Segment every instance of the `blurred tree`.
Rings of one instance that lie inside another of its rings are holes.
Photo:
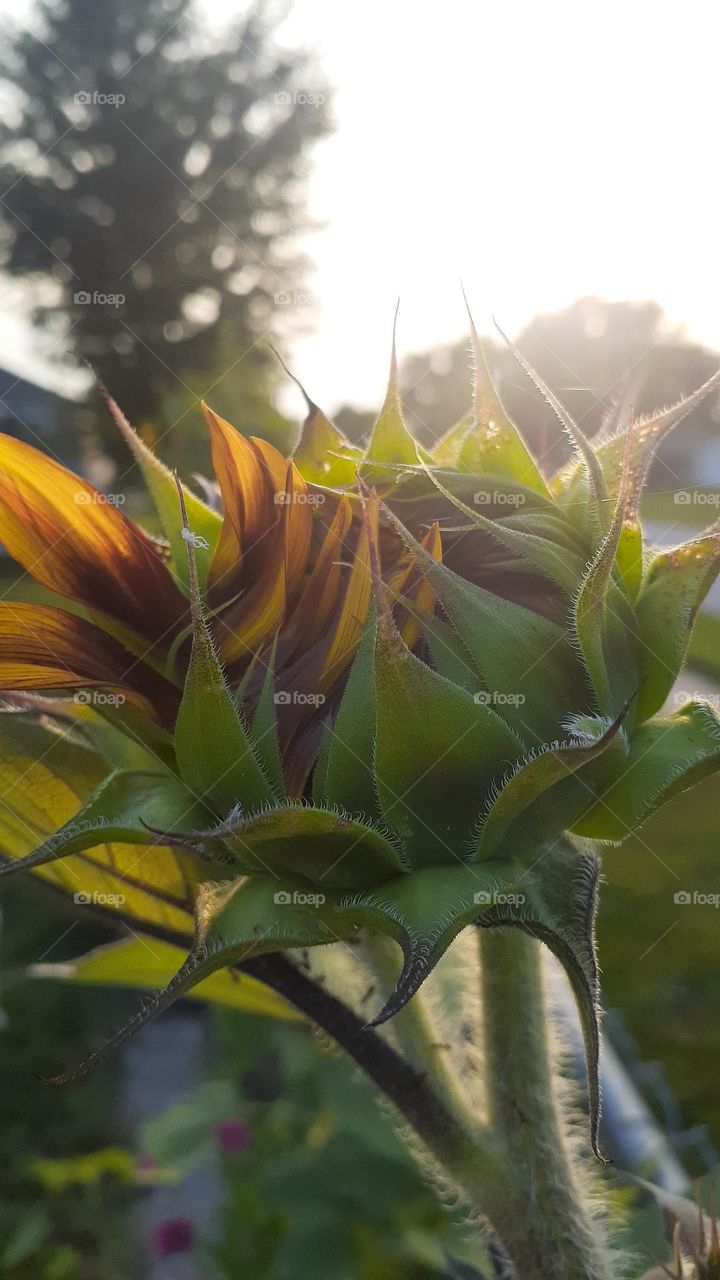
[[[718,367],[718,354],[689,340],[681,329],[672,329],[658,302],[609,302],[587,296],[561,311],[538,314],[519,334],[515,343],[588,434],[593,435],[613,413],[631,406],[637,416],[673,403],[707,379]],[[420,439],[433,440],[462,416],[469,404],[470,382],[466,344],[460,343],[406,359],[403,366],[404,406]],[[532,440],[548,474],[568,458],[568,444],[554,414],[498,338],[487,343],[489,363],[498,377],[507,410]],[[655,467],[655,485],[671,487],[680,479],[689,479],[688,460],[712,420],[719,418],[717,397],[701,406],[663,448]]]
[[[280,15],[270,0],[252,0],[243,17],[214,39],[193,0],[123,0],[123,4],[100,4],[95,0],[37,0],[33,29],[14,33],[0,62],[4,117],[0,123],[0,208],[3,219],[0,265],[29,284],[36,323],[67,337],[58,346],[92,362],[136,423],[157,414],[166,390],[180,390],[187,369],[207,387],[229,376],[240,399],[245,388],[256,391],[275,375],[275,365],[259,339],[292,311],[303,266],[289,240],[299,226],[306,147],[327,130],[324,87],[306,55],[279,51],[274,38]]]

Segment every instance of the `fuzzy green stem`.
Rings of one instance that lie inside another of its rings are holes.
[[[594,1218],[586,1185],[590,1175],[579,1170],[574,1159],[558,1093],[558,1066],[554,1063],[550,1040],[550,1025],[540,965],[540,944],[517,929],[480,930],[481,973],[486,1071],[491,1128],[501,1137],[515,1194],[523,1206],[520,1217],[496,1198],[488,1210],[522,1280],[612,1280],[613,1270],[602,1227]]]
[[[463,1095],[460,1082],[450,1060],[449,1048],[435,1025],[425,989],[421,988],[403,1009],[398,1012],[386,1026],[387,1032],[411,1065],[422,1072],[428,1084],[443,1100],[450,1110],[468,1125],[467,1100]],[[376,979],[383,998],[387,997],[394,986],[399,973],[399,949],[389,938],[369,932],[364,938],[361,952],[367,966]],[[471,1127],[479,1134],[477,1116],[471,1120]]]

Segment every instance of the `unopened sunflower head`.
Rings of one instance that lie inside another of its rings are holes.
[[[597,1124],[597,984],[593,940],[597,864],[589,841],[620,841],[675,793],[701,779],[720,764],[720,719],[699,700],[659,717],[685,654],[694,615],[720,568],[720,523],[672,552],[645,551],[637,506],[651,457],[664,437],[720,380],[720,373],[681,404],[591,444],[532,371],[572,441],[576,457],[561,473],[547,479],[502,407],[473,329],[475,380],[472,411],[428,453],[413,440],[401,416],[394,352],[387,396],[365,451],[353,448],[312,401],[293,460],[238,431],[206,409],[222,516],[173,478],[110,406],[144,473],[165,535],[154,540],[86,484],[27,446],[5,437],[0,445],[0,537],[26,570],[66,599],[58,606],[0,605],[0,683],[15,710],[3,726],[13,797],[44,768],[61,796],[65,824],[54,830],[49,805],[47,839],[23,858],[29,843],[13,828],[5,871],[31,866],[71,891],[93,873],[107,890],[123,888],[125,916],[194,936],[189,960],[155,1009],[216,970],[262,952],[334,942],[365,928],[395,937],[405,954],[401,977],[378,1022],[408,1001],[463,926],[519,928],[547,942],[566,968],[582,1013],[589,1062],[594,1142]],[[37,829],[36,799],[30,794],[23,816]]]

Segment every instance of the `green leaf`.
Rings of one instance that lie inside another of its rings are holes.
[[[474,414],[468,411],[458,422],[449,428],[433,447],[431,452],[434,465],[457,467],[458,453],[461,445],[468,431],[472,427],[474,420]]]
[[[193,543],[188,541],[187,552],[190,569],[190,591],[193,631],[191,656],[175,731],[175,747],[178,765],[183,780],[201,801],[205,801],[223,817],[239,804],[248,809],[256,809],[275,801],[272,786],[262,767],[258,754],[228,688],[201,606]],[[183,526],[187,531],[187,518],[181,494]]]
[[[65,823],[31,852],[23,857],[0,866],[0,877],[35,868],[110,842],[139,845],[153,845],[158,843],[157,837],[148,827],[165,830],[208,821],[209,815],[177,780],[167,773],[151,773],[127,770],[118,770],[102,781],[84,805]]]
[[[720,570],[720,525],[712,527],[688,543],[657,555],[648,567],[644,583],[636,607],[639,648],[638,658],[640,675],[643,682],[639,699],[638,716],[645,720],[662,707],[682,666],[696,614]]]
[[[154,504],[166,538],[170,546],[172,572],[187,595],[190,585],[187,554],[179,513],[176,482],[171,472],[144,443],[131,426],[113,398],[108,395],[106,399],[110,412],[141,470]],[[199,577],[202,586],[205,581],[212,556],[222,525],[222,517],[183,485],[182,490],[192,533],[206,544]]]
[[[694,785],[720,768],[720,716],[708,703],[692,700],[670,717],[648,720],[633,732],[628,755],[619,778],[605,789],[597,801],[573,828],[578,835],[620,843],[671,798]]]
[[[95,986],[114,986],[153,989],[163,986],[172,978],[186,958],[183,949],[152,937],[123,940],[98,948],[75,960],[52,964],[34,964],[29,971],[31,977]],[[262,983],[248,975],[224,968],[217,971],[187,993],[191,998],[260,1015],[294,1021],[302,1020],[302,1015]]]
[[[278,355],[282,367],[299,389],[307,405],[307,414],[293,457],[293,462],[304,479],[311,483],[338,488],[351,486],[354,482],[357,463],[362,457],[363,451],[351,445],[342,432],[310,398],[301,382],[288,368]]]

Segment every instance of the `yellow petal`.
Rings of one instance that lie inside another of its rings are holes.
[[[44,586],[92,609],[96,615],[118,620],[126,630],[157,642],[168,640],[186,614],[186,604],[154,544],[139,527],[85,481],[25,443],[0,434],[0,539],[14,558]]]
[[[169,726],[173,724],[179,700],[178,690],[123,647],[113,638],[86,620],[49,606],[5,602],[0,604],[0,690],[54,690],[97,689],[135,705],[145,714]]]

